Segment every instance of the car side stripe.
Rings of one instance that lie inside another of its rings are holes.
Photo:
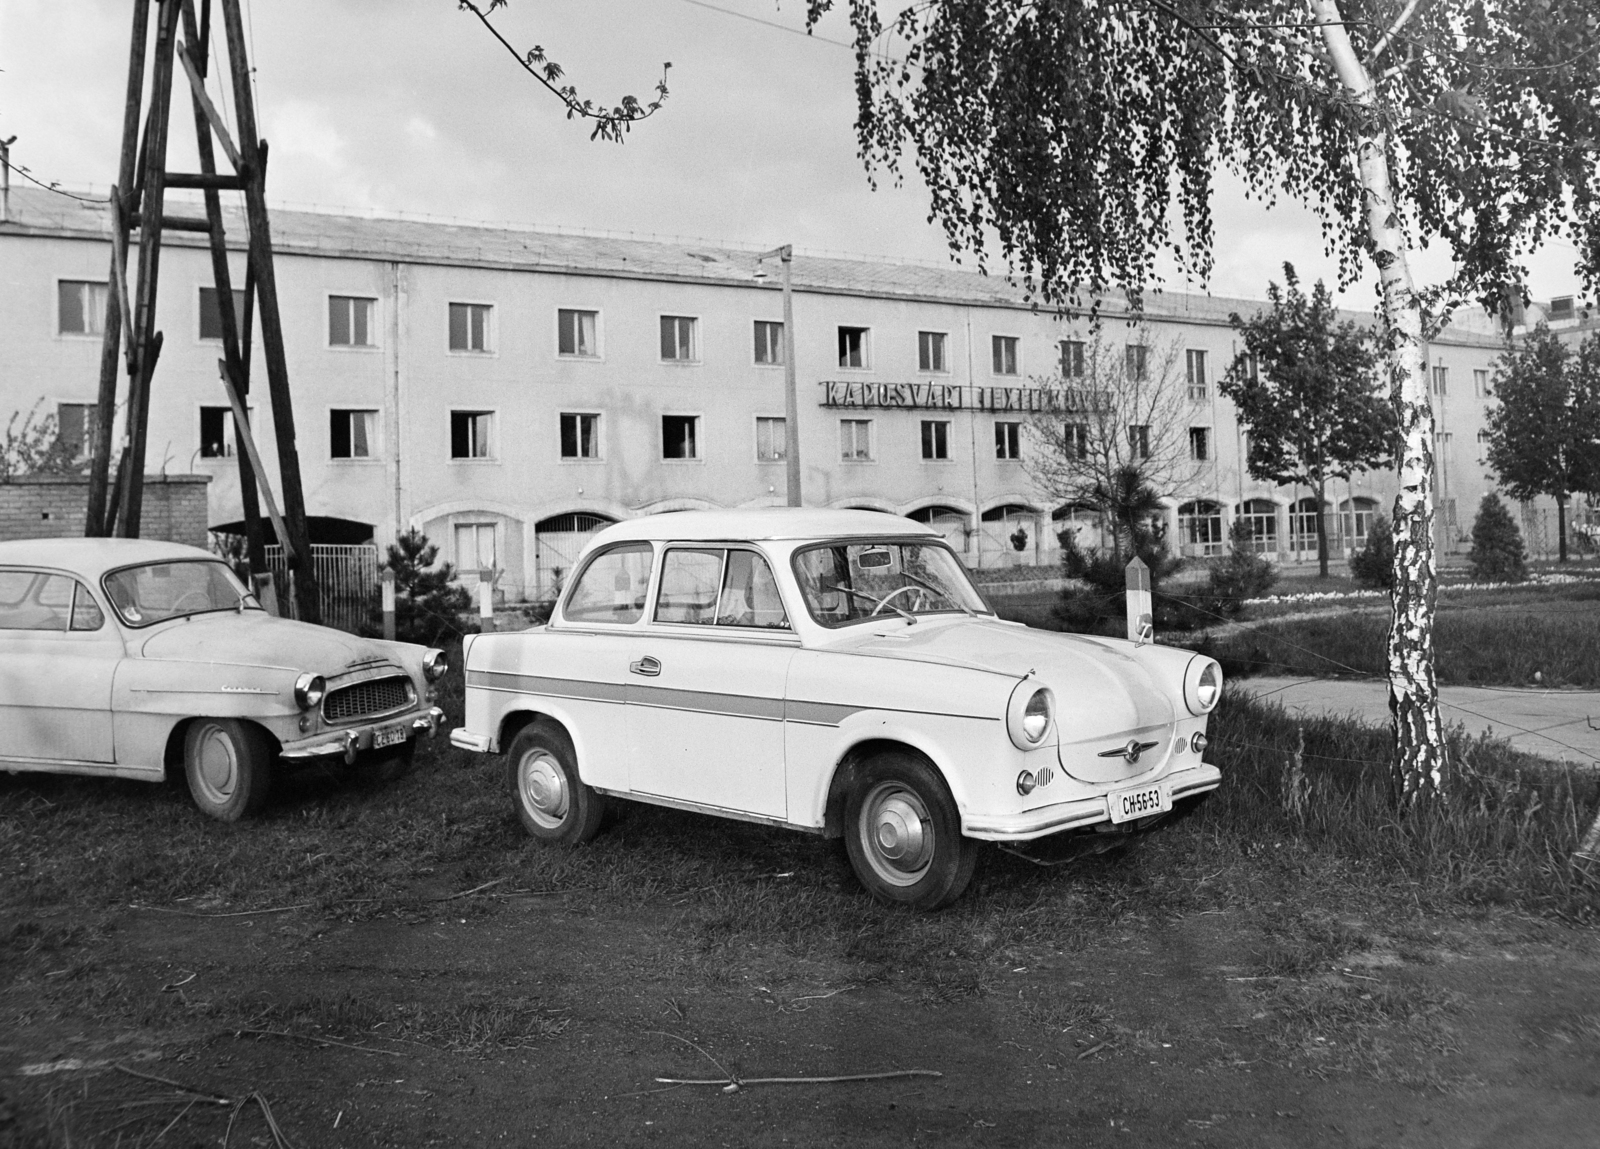
[[[625,685],[590,681],[527,675],[496,671],[473,670],[468,672],[466,684],[498,690],[578,699],[621,703],[626,701]]]
[[[627,702],[632,705],[777,721],[784,719],[784,703],[782,699],[687,690],[633,683],[627,684]]]

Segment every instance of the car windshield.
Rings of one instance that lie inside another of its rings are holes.
[[[104,577],[103,586],[112,606],[126,625],[141,627],[172,618],[214,611],[250,609],[260,609],[253,596],[249,595],[223,562],[194,560],[146,564],[122,569]]]
[[[835,627],[880,617],[911,616],[948,613],[991,613],[954,554],[940,543],[852,540],[833,542],[799,551],[793,560],[797,581],[811,618],[824,626]]]

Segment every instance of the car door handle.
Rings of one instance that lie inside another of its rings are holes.
[[[646,676],[657,676],[661,673],[662,665],[659,660],[651,656],[646,656],[630,664],[630,671],[635,674]]]

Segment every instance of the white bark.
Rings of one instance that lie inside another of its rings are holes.
[[[1377,91],[1350,42],[1336,0],[1308,0],[1342,89],[1368,114],[1359,133],[1357,162],[1364,191],[1368,233],[1381,282],[1388,367],[1402,438],[1398,468],[1399,490],[1392,513],[1395,582],[1387,656],[1395,747],[1395,783],[1403,806],[1445,791],[1445,753],[1434,668],[1433,628],[1436,585],[1432,532],[1433,498],[1433,420],[1422,345],[1422,313],[1409,270],[1406,239],[1399,225],[1387,159],[1387,136],[1378,108]]]

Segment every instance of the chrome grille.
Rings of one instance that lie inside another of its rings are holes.
[[[348,722],[393,711],[405,707],[413,700],[412,684],[407,676],[397,675],[360,682],[328,691],[322,705],[323,719],[331,723]]]

